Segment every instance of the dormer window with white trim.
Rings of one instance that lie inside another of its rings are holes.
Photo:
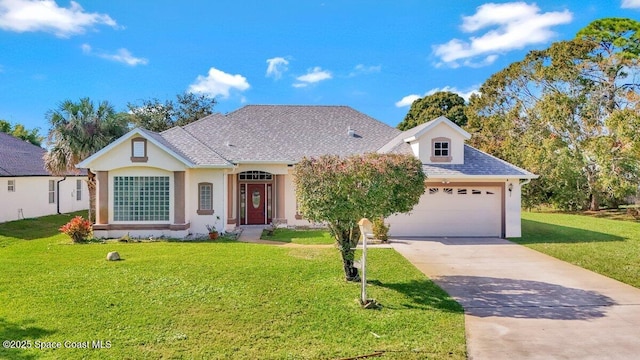
[[[147,140],[143,138],[136,138],[131,140],[131,162],[148,162],[147,151]]]
[[[432,151],[431,162],[451,162],[452,158],[451,153],[451,140],[447,138],[441,138],[436,138],[432,139]]]

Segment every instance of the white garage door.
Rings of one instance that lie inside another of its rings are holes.
[[[471,186],[443,186],[441,187],[427,187],[419,202],[410,213],[393,216],[386,220],[390,225],[390,236],[434,236],[438,237],[449,236],[493,236],[500,237],[502,232],[501,187]]]

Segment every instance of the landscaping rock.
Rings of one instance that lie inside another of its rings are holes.
[[[120,260],[120,256],[118,252],[109,252],[107,255],[106,259],[109,261],[116,261]]]

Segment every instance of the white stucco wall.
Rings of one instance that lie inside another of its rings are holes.
[[[31,218],[56,214],[58,210],[57,203],[49,203],[49,180],[59,181],[64,177],[55,177],[39,176],[37,177],[26,177],[0,178],[0,222],[12,221],[24,218]],[[59,193],[55,200],[60,202],[60,213],[66,213],[88,209],[88,191],[86,183],[86,177],[68,177],[60,183]],[[82,197],[79,202],[76,198],[76,180],[81,180],[82,188]],[[15,186],[15,191],[11,192],[8,191],[8,184],[9,180],[14,180]]]
[[[224,232],[227,216],[226,212],[227,184],[226,178],[227,172],[222,169],[191,169],[186,172],[185,187],[185,202],[186,212],[185,210],[186,221],[191,223],[189,232],[195,234],[207,234],[206,224],[215,226],[219,232]],[[197,214],[198,206],[198,184],[203,182],[212,183],[213,187],[213,215],[201,215]],[[221,218],[218,221],[217,217]]]
[[[462,164],[464,160],[464,137],[458,132],[445,123],[441,123],[431,129],[415,141],[410,144],[415,155],[424,163],[434,163],[431,161],[432,151],[432,139],[442,137],[451,139],[451,152],[452,160],[449,164]]]
[[[108,156],[101,156],[91,162],[90,166],[93,171],[108,171],[112,169],[116,169],[126,167],[137,167],[141,166],[158,168],[173,171],[184,171],[186,168],[185,164],[180,161],[152,143],[151,141],[147,141],[147,154],[148,160],[145,162],[131,162],[131,139],[129,139],[117,145],[108,152]],[[136,139],[137,135],[131,137]]]
[[[515,179],[509,179],[505,185],[505,236],[508,238],[514,238],[521,237],[521,188],[519,180]],[[513,184],[512,191],[508,191],[509,184]]]

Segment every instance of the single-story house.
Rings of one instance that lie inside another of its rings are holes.
[[[268,224],[275,221],[290,225],[309,225],[298,212],[291,168],[302,158],[331,154],[343,156],[371,152],[412,154],[421,160],[427,177],[425,194],[411,213],[395,215],[388,219],[391,236],[483,236],[520,237],[521,186],[536,175],[464,144],[471,136],[443,116],[404,133],[347,106],[312,106],[250,105],[225,115],[214,114],[187,125],[158,133],[136,128],[80,163],[78,168],[89,168],[97,174],[97,215],[94,234],[101,237],[118,237],[128,233],[132,236],[164,236],[181,238],[193,234],[206,233],[206,225],[214,225],[218,229],[230,230],[239,226]]]
[[[43,157],[46,151],[42,148],[7,134],[0,132],[0,222],[64,213],[88,209],[89,204],[86,180],[86,175],[81,174],[70,174],[66,176],[51,176],[45,168]]]

